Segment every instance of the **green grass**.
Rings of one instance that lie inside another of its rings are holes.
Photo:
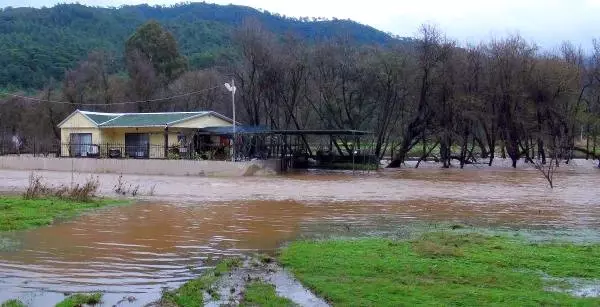
[[[15,299],[6,301],[0,305],[0,307],[27,307],[24,303],[18,300],[13,300]]]
[[[0,231],[10,231],[27,229],[49,225],[58,220],[66,219],[74,217],[84,211],[119,203],[120,201],[99,199],[91,202],[80,202],[50,198],[44,199],[32,199],[26,200],[21,197],[15,196],[0,196]]]
[[[278,296],[273,285],[262,282],[252,282],[247,285],[245,292],[244,298],[240,305],[242,307],[279,307],[296,306],[291,300]]]
[[[56,307],[77,307],[85,305],[96,305],[101,303],[102,295],[101,293],[96,293],[92,294],[77,294],[70,296],[61,302],[56,305]]]
[[[281,252],[280,261],[291,270],[300,281],[336,306],[410,306],[414,305],[439,306],[600,306],[600,298],[576,298],[564,293],[544,291],[551,286],[565,287],[564,283],[545,280],[543,274],[559,278],[570,277],[592,279],[600,279],[600,245],[548,244],[535,244],[505,237],[474,234],[430,233],[415,241],[400,241],[376,238],[350,240],[306,241],[295,242]]]
[[[206,292],[218,299],[218,295],[214,290],[213,285],[222,275],[241,265],[241,260],[238,258],[229,258],[220,262],[215,268],[208,271],[198,278],[187,282],[179,288],[172,291],[167,291],[163,293],[160,304],[165,306],[195,307],[203,305],[203,293]]]

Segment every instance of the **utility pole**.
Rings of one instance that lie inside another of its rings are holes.
[[[225,86],[229,92],[231,92],[232,96],[232,100],[233,124],[233,133],[231,147],[232,145],[232,162],[236,161],[235,154],[235,150],[236,128],[236,119],[235,98],[236,89],[235,85],[235,81],[236,80],[232,79],[231,84],[225,82]]]

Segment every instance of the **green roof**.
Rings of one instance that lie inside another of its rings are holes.
[[[175,122],[179,122],[190,118],[207,114],[207,112],[195,112],[191,113],[165,113],[143,114],[125,114],[98,126],[103,127],[137,127],[160,126],[165,126]]]
[[[99,127],[148,127],[167,126],[187,120],[192,118],[209,114],[214,114],[218,117],[225,119],[228,118],[210,111],[196,112],[176,112],[154,113],[104,113],[84,111],[78,111],[80,112],[94,122]]]
[[[117,118],[120,115],[110,115],[91,113],[89,113],[84,115],[88,116],[87,117],[93,121],[98,125],[99,125],[110,120]]]

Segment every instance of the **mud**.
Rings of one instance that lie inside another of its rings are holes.
[[[600,297],[600,280],[596,279],[572,278],[559,278],[550,276],[543,274],[545,282],[558,283],[564,285],[560,287],[554,286],[546,288],[549,291],[566,293],[573,296],[578,297]]]
[[[246,258],[243,262],[242,266],[233,270],[222,278],[215,284],[216,290],[219,295],[219,300],[212,300],[208,294],[204,296],[209,300],[205,307],[236,306],[243,300],[243,296],[247,284],[253,281],[261,281],[275,286],[277,295],[287,298],[299,306],[306,307],[329,307],[327,303],[307,289],[288,272],[274,262],[267,262],[261,261],[255,258]]]
[[[156,300],[164,287],[173,288],[198,275],[218,259],[261,252],[273,254],[283,244],[300,237],[318,237],[330,235],[356,235],[410,232],[412,225],[458,224],[505,229],[509,231],[526,230],[552,237],[558,234],[566,234],[583,242],[600,241],[600,170],[573,166],[561,168],[556,176],[555,189],[550,189],[536,170],[487,169],[451,170],[432,169],[388,171],[356,174],[345,172],[312,172],[279,177],[222,178],[139,176],[123,176],[126,182],[140,186],[141,202],[131,206],[102,209],[67,222],[34,230],[0,235],[0,301],[18,297],[31,306],[46,306],[64,299],[64,293],[103,291],[106,307],[121,302],[121,306],[141,306]],[[26,188],[29,172],[0,170],[0,191],[16,193]],[[118,175],[99,174],[102,195],[115,197],[114,188]],[[72,173],[38,172],[52,184],[70,184]],[[75,181],[84,180],[90,174],[72,174]],[[131,296],[137,298],[133,303],[122,299]]]

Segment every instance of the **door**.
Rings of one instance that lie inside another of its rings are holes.
[[[85,157],[91,152],[92,140],[92,133],[70,133],[70,157]]]
[[[149,148],[150,144],[149,139],[149,134],[141,133],[125,133],[125,146],[127,156],[133,158],[149,158]]]

